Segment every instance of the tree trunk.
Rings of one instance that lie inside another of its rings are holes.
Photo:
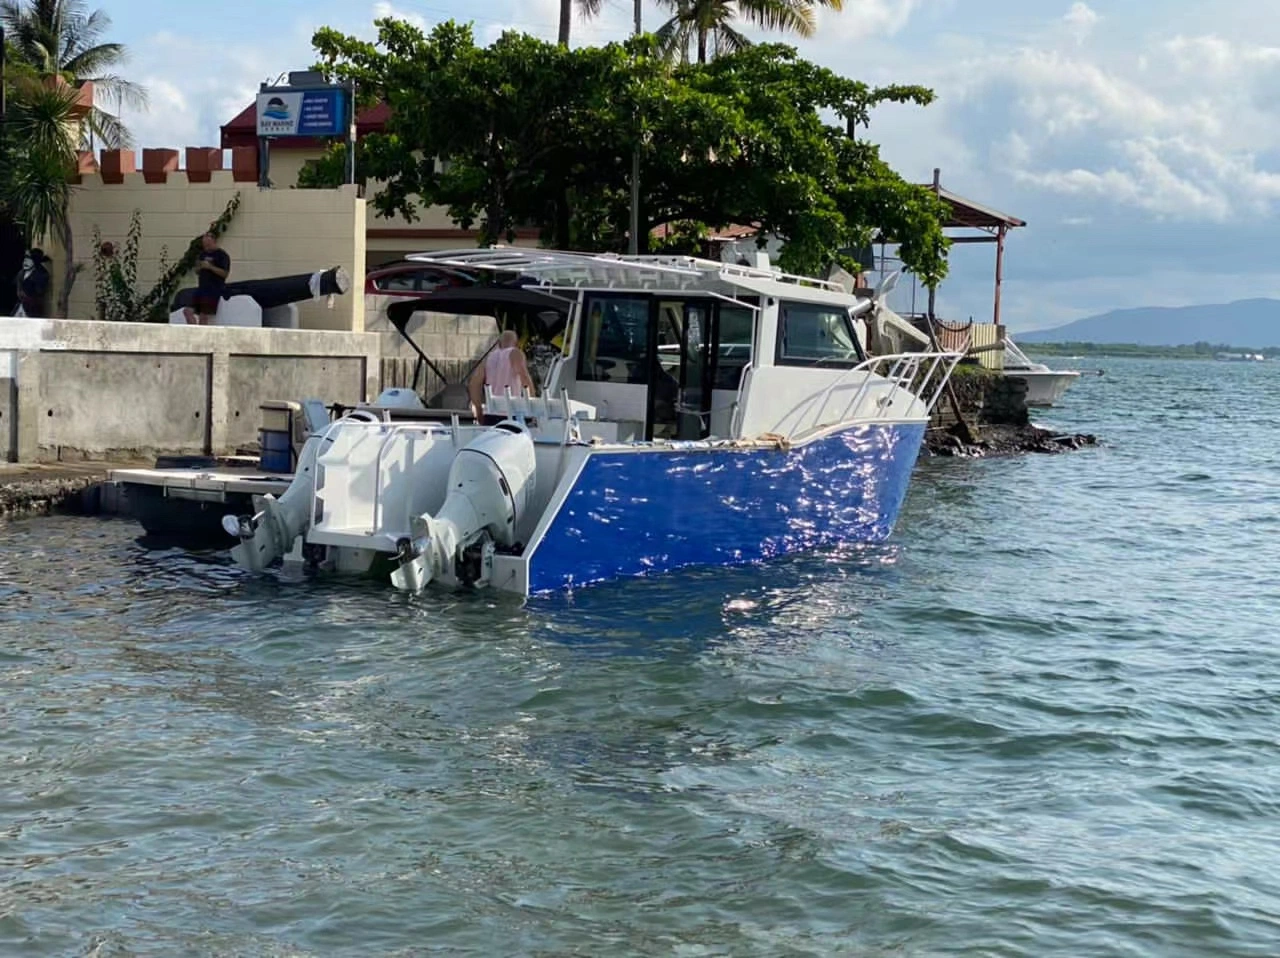
[[[697,55],[699,64],[705,64],[707,56],[707,43],[708,37],[707,32],[704,28],[699,28],[698,34]]]
[[[73,238],[69,215],[69,204],[64,200],[60,213],[59,232],[65,260],[63,266],[63,281],[58,297],[55,313],[58,318],[67,318],[69,313],[69,300],[79,270],[74,261]]]
[[[562,184],[558,192],[555,215],[553,248],[569,249],[571,244],[571,217],[568,184]]]
[[[563,46],[567,47],[569,43],[573,4],[574,0],[560,0],[560,10],[558,43]]]

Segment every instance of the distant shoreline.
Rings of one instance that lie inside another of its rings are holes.
[[[1280,357],[1280,347],[1273,346],[1263,347],[1200,343],[1186,345],[1168,346],[1113,343],[1068,342],[1060,343],[1018,342],[1019,346],[1026,352],[1050,356],[1165,358],[1188,359],[1215,359],[1219,353],[1240,354],[1244,353],[1261,354],[1269,359]]]

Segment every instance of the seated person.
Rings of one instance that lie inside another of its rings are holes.
[[[519,339],[515,330],[505,330],[482,364],[473,373],[468,383],[472,410],[476,420],[490,426],[505,417],[484,415],[482,411],[485,385],[489,386],[495,396],[502,396],[508,386],[513,396],[518,396],[523,388],[527,388],[531,396],[536,395],[536,386],[530,374],[526,358],[519,346]]]

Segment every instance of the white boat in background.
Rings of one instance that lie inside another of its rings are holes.
[[[1244,361],[1249,362],[1266,360],[1266,356],[1260,353],[1234,352],[1219,352],[1215,354],[1215,358],[1220,361]]]
[[[332,423],[307,438],[290,485],[280,496],[255,496],[252,515],[224,517],[225,529],[241,540],[231,553],[240,567],[257,572],[282,560],[288,570],[374,575],[412,593],[431,583],[493,587],[525,596],[683,568],[733,565],[847,543],[879,541],[889,536],[904,498],[931,412],[961,354],[932,350],[868,356],[868,332],[905,324],[883,305],[890,281],[872,296],[857,295],[837,283],[783,274],[762,258],[755,268],[678,256],[622,256],[497,247],[416,254],[415,262],[522,276],[521,285],[429,294],[388,308],[389,320],[404,337],[412,314],[456,303],[458,312],[549,319],[543,333],[556,345],[536,396],[486,393],[481,424],[448,389],[425,400],[410,389],[388,390],[378,403]]]
[[[1035,362],[1025,355],[1013,341],[1006,337],[1005,343],[1003,372],[1008,377],[1027,382],[1027,392],[1025,401],[1028,406],[1046,407],[1055,405],[1080,375],[1078,370],[1053,370],[1045,364]]]

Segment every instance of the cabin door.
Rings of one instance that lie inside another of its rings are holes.
[[[708,304],[677,301],[662,301],[659,306],[657,355],[650,397],[654,438],[694,439],[705,438],[709,433],[710,393],[708,389],[712,310]]]

